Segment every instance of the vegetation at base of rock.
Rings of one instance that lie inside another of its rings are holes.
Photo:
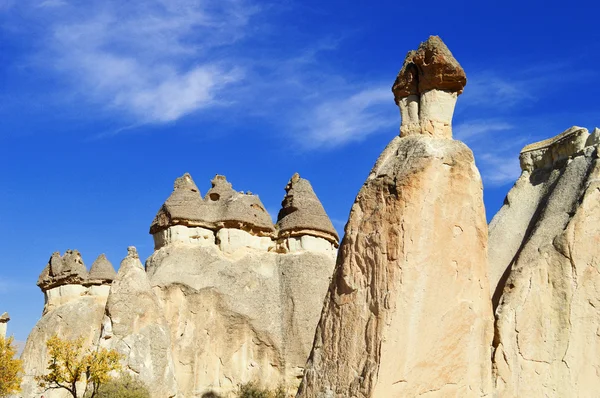
[[[274,390],[263,389],[259,387],[254,383],[250,382],[251,383],[246,383],[239,386],[238,391],[236,398],[284,398],[288,397],[284,387],[280,386]]]
[[[140,380],[127,373],[123,373],[119,377],[111,379],[99,387],[95,398],[113,398],[117,397],[122,398],[150,398],[150,392],[146,385]],[[85,398],[91,398],[91,392],[85,395]]]
[[[20,387],[23,370],[22,361],[16,358],[17,349],[13,343],[13,337],[6,338],[6,339],[0,336],[0,397],[7,397],[20,391]]]
[[[46,343],[49,358],[48,367],[49,373],[45,375],[36,377],[39,386],[47,390],[58,389],[67,390],[73,398],[78,398],[77,383],[83,380],[87,385],[88,398],[96,398],[100,387],[111,379],[110,373],[121,369],[120,361],[121,355],[116,351],[103,348],[94,349],[84,349],[84,337],[73,340],[61,339],[55,333]]]

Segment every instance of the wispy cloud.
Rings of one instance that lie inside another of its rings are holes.
[[[136,122],[149,123],[169,122],[200,109],[227,103],[231,97],[223,94],[226,87],[244,78],[244,68],[235,64],[230,58],[218,54],[220,50],[244,38],[246,27],[259,8],[243,0],[226,0],[210,3],[186,0],[151,0],[143,2],[95,1],[67,3],[61,0],[47,0],[37,5],[47,9],[48,51],[42,54],[42,62],[49,62],[82,97],[131,116]]]
[[[509,130],[513,128],[514,126],[506,121],[490,119],[489,120],[481,119],[476,119],[465,122],[456,125],[453,129],[453,134],[455,138],[463,141],[467,141],[476,137],[480,137],[489,133]],[[484,137],[488,139],[492,137]]]
[[[514,183],[521,173],[519,158],[513,154],[501,156],[501,155],[494,153],[481,153],[477,160],[482,173],[482,177],[485,185],[491,187],[502,186],[508,184]]]
[[[345,93],[348,97],[342,98],[329,98],[318,103],[311,108],[307,109],[306,114],[301,117],[301,121],[298,125],[298,129],[304,131],[303,143],[309,148],[324,147],[336,147],[354,141],[361,141],[368,136],[384,129],[390,131],[398,124],[398,113],[393,111],[395,107],[388,86],[367,89],[360,89],[355,92]],[[336,96],[341,94],[336,92]]]

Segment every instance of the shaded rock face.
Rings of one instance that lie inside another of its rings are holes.
[[[146,385],[151,386],[154,395],[158,397],[173,397],[177,395],[177,387],[174,375],[174,367],[170,349],[171,345],[169,327],[163,314],[163,308],[161,303],[152,291],[148,278],[135,249],[130,246],[128,255],[122,262],[116,279],[111,287],[106,306],[100,342],[100,346],[114,349],[124,355],[126,369],[136,374]]]
[[[352,208],[334,273],[298,397],[482,397],[491,395],[491,349],[493,322],[487,274],[487,228],[483,203],[481,181],[470,150],[462,143],[446,138],[446,134],[421,133],[396,137],[382,153],[358,195]]]
[[[508,194],[505,204],[490,223],[490,269],[496,314],[494,373],[498,395],[505,397],[541,396],[560,397],[591,397],[596,395],[600,384],[600,346],[598,336],[600,328],[600,276],[599,271],[600,165],[598,161],[597,137],[578,127],[573,127],[554,138],[525,147],[521,154],[522,175]]]

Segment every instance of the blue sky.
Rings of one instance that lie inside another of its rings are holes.
[[[591,129],[598,125],[600,44],[599,7],[577,2],[441,2],[355,1],[149,0],[134,2],[115,0],[0,0],[0,248],[3,254],[0,266],[0,310],[11,313],[9,328],[18,340],[24,340],[42,312],[43,296],[34,283],[53,251],[80,250],[88,267],[101,252],[117,267],[128,245],[136,245],[144,258],[152,253],[152,240],[147,231],[154,215],[171,191],[174,178],[189,171],[204,194],[214,174],[225,174],[237,190],[257,192],[272,215],[277,213],[287,180],[297,171],[311,182],[340,233],[354,199],[379,153],[398,132],[399,116],[390,89],[406,53],[432,34],[440,35],[467,72],[468,83],[455,112],[454,135],[472,147],[484,180],[488,219],[499,209],[506,193],[519,174],[518,153],[524,144],[555,135],[575,124]]]

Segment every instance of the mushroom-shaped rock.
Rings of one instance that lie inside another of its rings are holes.
[[[6,338],[7,324],[10,320],[8,313],[4,312],[0,317],[0,338]]]
[[[116,278],[117,274],[113,266],[110,262],[106,257],[105,254],[101,254],[94,262],[91,267],[88,278],[90,282],[97,282],[101,283],[108,282],[112,282]]]
[[[150,233],[154,234],[171,226],[179,224],[193,226],[205,226],[207,221],[203,211],[204,209],[202,198],[200,193],[190,174],[186,173],[175,180],[173,192],[165,202],[157,214],[150,227]]]
[[[207,193],[205,200],[208,210],[209,218],[215,223],[217,227],[236,228],[246,230],[258,235],[274,236],[275,230],[272,219],[257,195],[241,193],[235,191],[227,180],[225,176],[217,175],[212,181],[212,187]]]
[[[76,250],[67,250],[62,257],[58,252],[53,253],[48,263],[39,277],[37,285],[44,291],[56,286],[68,284],[82,284],[88,279],[88,272],[79,252]]]
[[[402,118],[401,135],[422,134],[440,136],[451,139],[451,122],[457,97],[462,93],[466,83],[466,76],[463,69],[443,42],[438,36],[432,36],[426,41],[421,43],[418,49],[409,52],[392,88],[395,100],[400,109]]]
[[[313,235],[327,239],[337,246],[339,239],[338,235],[309,181],[300,177],[297,172],[290,180],[285,188],[286,194],[282,202],[282,208],[278,215],[277,225],[280,238],[303,235]]]

